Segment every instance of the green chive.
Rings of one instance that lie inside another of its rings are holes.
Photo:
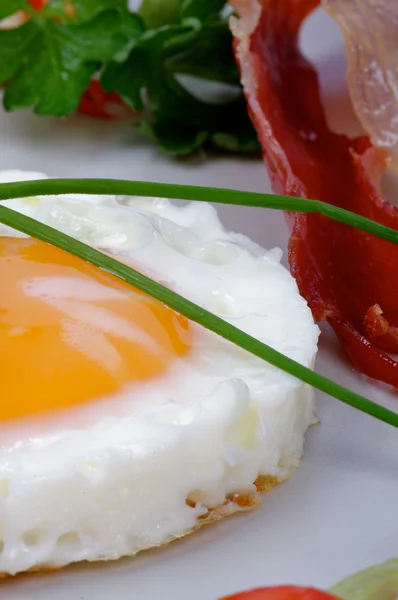
[[[77,240],[35,220],[0,205],[0,222],[24,233],[71,253],[96,266],[114,275],[169,306],[189,319],[199,324],[238,346],[319,390],[388,424],[398,428],[398,415],[362,396],[345,388],[307,368],[247,334],[218,317],[124,264]],[[70,191],[63,187],[63,193]]]
[[[337,221],[364,231],[394,243],[398,243],[398,232],[365,217],[330,204],[316,200],[311,200],[280,195],[239,191],[227,189],[147,182],[105,179],[50,179],[33,181],[6,183],[0,184],[0,201],[13,198],[45,195],[84,194],[96,194],[158,197],[201,201],[226,204],[268,208],[294,212],[317,213]]]

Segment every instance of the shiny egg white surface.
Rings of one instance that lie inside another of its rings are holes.
[[[315,420],[313,391],[301,382],[272,367],[112,277],[60,251],[0,225],[0,278],[8,284],[0,291],[0,352],[5,375],[0,382],[0,573],[13,574],[27,570],[62,566],[81,560],[110,560],[169,542],[196,528],[209,509],[222,505],[231,494],[252,494],[259,474],[286,480],[302,457],[305,431]],[[265,250],[242,235],[225,231],[212,207],[201,202],[177,207],[167,200],[68,195],[28,198],[3,203],[111,254],[306,366],[313,367],[319,333],[305,300],[300,297],[294,279],[280,263],[279,249]],[[0,172],[0,182],[44,178],[41,173]]]

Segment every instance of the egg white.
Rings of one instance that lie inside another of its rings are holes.
[[[0,425],[0,573],[12,574],[40,567],[60,567],[75,561],[113,559],[173,540],[196,528],[209,509],[223,504],[229,495],[254,493],[254,481],[262,474],[285,480],[297,466],[303,453],[304,433],[315,420],[313,392],[308,386],[192,323],[193,345],[188,355],[176,360],[164,375],[75,409],[33,419],[25,419]],[[88,243],[119,255],[186,297],[308,367],[313,367],[319,333],[306,302],[299,294],[294,279],[280,263],[281,253],[278,249],[266,251],[242,235],[224,230],[212,205],[194,202],[182,207],[160,199],[70,196],[11,200],[5,204]],[[40,173],[0,172],[0,182],[44,178]],[[20,235],[10,229],[0,226],[0,235]]]

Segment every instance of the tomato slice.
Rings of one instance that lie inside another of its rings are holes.
[[[266,587],[240,593],[222,598],[221,600],[336,600],[337,597],[326,592],[309,587],[285,586],[278,586],[274,587]]]
[[[92,117],[112,120],[127,116],[132,114],[132,112],[123,102],[120,96],[116,93],[106,93],[103,91],[99,82],[94,79],[90,84],[89,88],[83,95],[79,108],[79,112]]]
[[[45,0],[28,0],[34,10],[39,11],[43,9],[45,4]]]

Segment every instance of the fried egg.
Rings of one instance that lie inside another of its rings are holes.
[[[198,528],[202,524],[255,503],[260,492],[290,476],[302,457],[305,430],[315,421],[313,391],[306,384],[273,367],[196,324],[106,272],[60,250],[0,225],[0,356],[2,368],[0,388],[0,574],[14,574],[33,569],[58,568],[77,561],[111,560],[170,542]],[[4,204],[75,237],[118,258],[306,366],[313,367],[319,331],[290,273],[280,264],[280,249],[265,250],[244,236],[224,230],[212,205],[194,202],[180,207],[162,199],[67,195],[16,199]],[[41,173],[0,172],[0,182],[45,178]]]

